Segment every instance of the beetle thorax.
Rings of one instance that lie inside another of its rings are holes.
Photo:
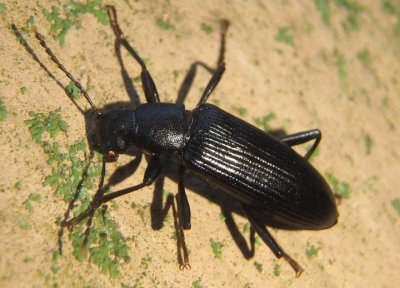
[[[136,115],[136,128],[134,140],[134,145],[146,152],[153,154],[168,154],[181,151],[183,148],[185,143],[186,127],[186,119],[184,106],[182,105],[166,103],[153,103],[141,105],[137,108],[135,113]]]

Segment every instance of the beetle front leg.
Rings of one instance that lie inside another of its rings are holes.
[[[142,86],[145,94],[146,100],[149,103],[156,103],[160,102],[159,96],[154,82],[144,62],[141,58],[128,42],[127,40],[123,38],[123,33],[119,26],[117,19],[117,15],[115,7],[111,5],[106,5],[111,25],[112,28],[116,37],[116,41],[124,46],[139,64],[142,68],[141,77]]]
[[[107,202],[116,198],[124,195],[141,189],[152,184],[159,175],[160,175],[162,168],[160,160],[158,156],[154,154],[150,159],[149,163],[146,169],[144,177],[143,182],[137,185],[130,187],[114,192],[94,198],[90,205],[85,212],[78,216],[62,224],[70,229],[78,224],[83,220],[88,217],[92,215],[98,207]],[[99,185],[99,189],[101,189],[104,178],[102,174],[101,185]],[[102,163],[105,165],[105,162]]]
[[[289,263],[296,273],[296,277],[300,276],[304,270],[296,261],[283,251],[283,250],[271,235],[263,224],[259,223],[258,219],[253,214],[250,207],[242,203],[241,204],[244,212],[253,227],[264,242],[272,251],[278,259],[283,258]]]
[[[179,237],[178,242],[178,249],[182,249],[180,250],[183,251],[183,260],[179,258],[180,266],[180,270],[187,269],[191,269],[189,262],[187,249],[184,236],[184,230],[188,230],[191,229],[191,224],[190,220],[191,216],[190,207],[185,190],[184,185],[183,177],[184,169],[183,165],[181,165],[179,170],[178,189],[178,193],[176,197],[177,202],[178,218],[179,220],[177,224],[178,228]]]
[[[312,154],[315,150],[320,142],[322,137],[322,135],[319,129],[314,129],[312,130],[306,131],[293,134],[282,137],[280,140],[290,146],[293,146],[305,143],[311,140],[315,140],[312,146],[311,147],[304,156],[305,159],[309,159]]]

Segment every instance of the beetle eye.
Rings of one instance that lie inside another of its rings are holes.
[[[104,155],[106,162],[116,162],[119,156],[120,155],[113,151],[108,151],[106,155]]]

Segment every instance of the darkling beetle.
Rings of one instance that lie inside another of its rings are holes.
[[[278,258],[284,257],[294,269],[297,277],[305,270],[280,247],[257,216],[260,212],[274,222],[289,229],[319,230],[329,228],[337,223],[338,214],[333,193],[324,179],[314,167],[307,161],[318,145],[321,139],[321,132],[317,129],[293,134],[278,138],[266,133],[211,104],[205,103],[220,80],[225,69],[224,59],[225,35],[229,24],[227,20],[222,21],[221,48],[218,64],[196,108],[192,111],[185,110],[184,104],[161,103],[155,84],[144,62],[124,38],[117,21],[116,9],[112,6],[107,6],[111,24],[118,41],[123,45],[141,66],[141,80],[147,103],[139,106],[135,109],[121,110],[113,110],[103,113],[97,109],[79,82],[66,70],[46,44],[36,28],[32,27],[35,36],[51,58],[66,75],[75,83],[97,114],[97,134],[103,155],[103,169],[99,189],[103,186],[105,171],[105,163],[115,161],[119,153],[125,153],[132,145],[150,155],[143,182],[134,186],[104,195],[95,196],[88,210],[63,224],[71,228],[87,217],[91,216],[100,205],[118,197],[152,184],[160,174],[162,169],[160,156],[174,154],[180,159],[177,200],[179,211],[179,228],[183,235],[183,229],[191,229],[190,208],[183,184],[183,171],[188,169],[211,185],[239,200],[244,213],[257,233]],[[303,157],[290,147],[314,140],[313,145]],[[184,246],[184,260],[180,268],[190,268],[187,253]]]

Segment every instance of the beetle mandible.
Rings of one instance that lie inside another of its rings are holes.
[[[96,108],[86,91],[58,60],[36,29],[32,27],[35,36],[51,58],[66,75],[74,82],[96,113],[98,122],[97,134],[103,155],[103,169],[99,187],[103,186],[106,162],[116,161],[118,154],[123,153],[133,146],[147,153],[150,158],[142,183],[134,186],[94,198],[87,211],[63,224],[69,228],[74,226],[93,213],[100,205],[118,197],[150,185],[156,180],[162,169],[160,155],[177,155],[181,162],[179,171],[177,201],[178,201],[180,230],[191,228],[189,204],[183,184],[183,171],[188,169],[211,185],[239,200],[244,213],[259,236],[278,258],[284,258],[294,268],[297,277],[305,270],[283,250],[269,233],[265,226],[257,215],[261,214],[284,228],[318,230],[329,228],[337,223],[338,214],[333,194],[328,184],[315,168],[307,161],[318,145],[321,139],[321,132],[317,129],[293,134],[278,138],[271,135],[222,110],[206,101],[219,82],[225,70],[224,58],[225,36],[229,24],[227,20],[222,21],[221,48],[217,66],[196,108],[192,111],[185,110],[184,104],[161,103],[155,84],[144,62],[123,36],[117,20],[116,9],[112,6],[107,6],[111,24],[118,41],[128,50],[141,67],[141,80],[147,103],[140,105],[135,109],[123,110],[113,110],[103,113]],[[290,147],[314,140],[313,145],[303,157]],[[184,248],[184,259],[181,268],[190,268],[187,254]]]

